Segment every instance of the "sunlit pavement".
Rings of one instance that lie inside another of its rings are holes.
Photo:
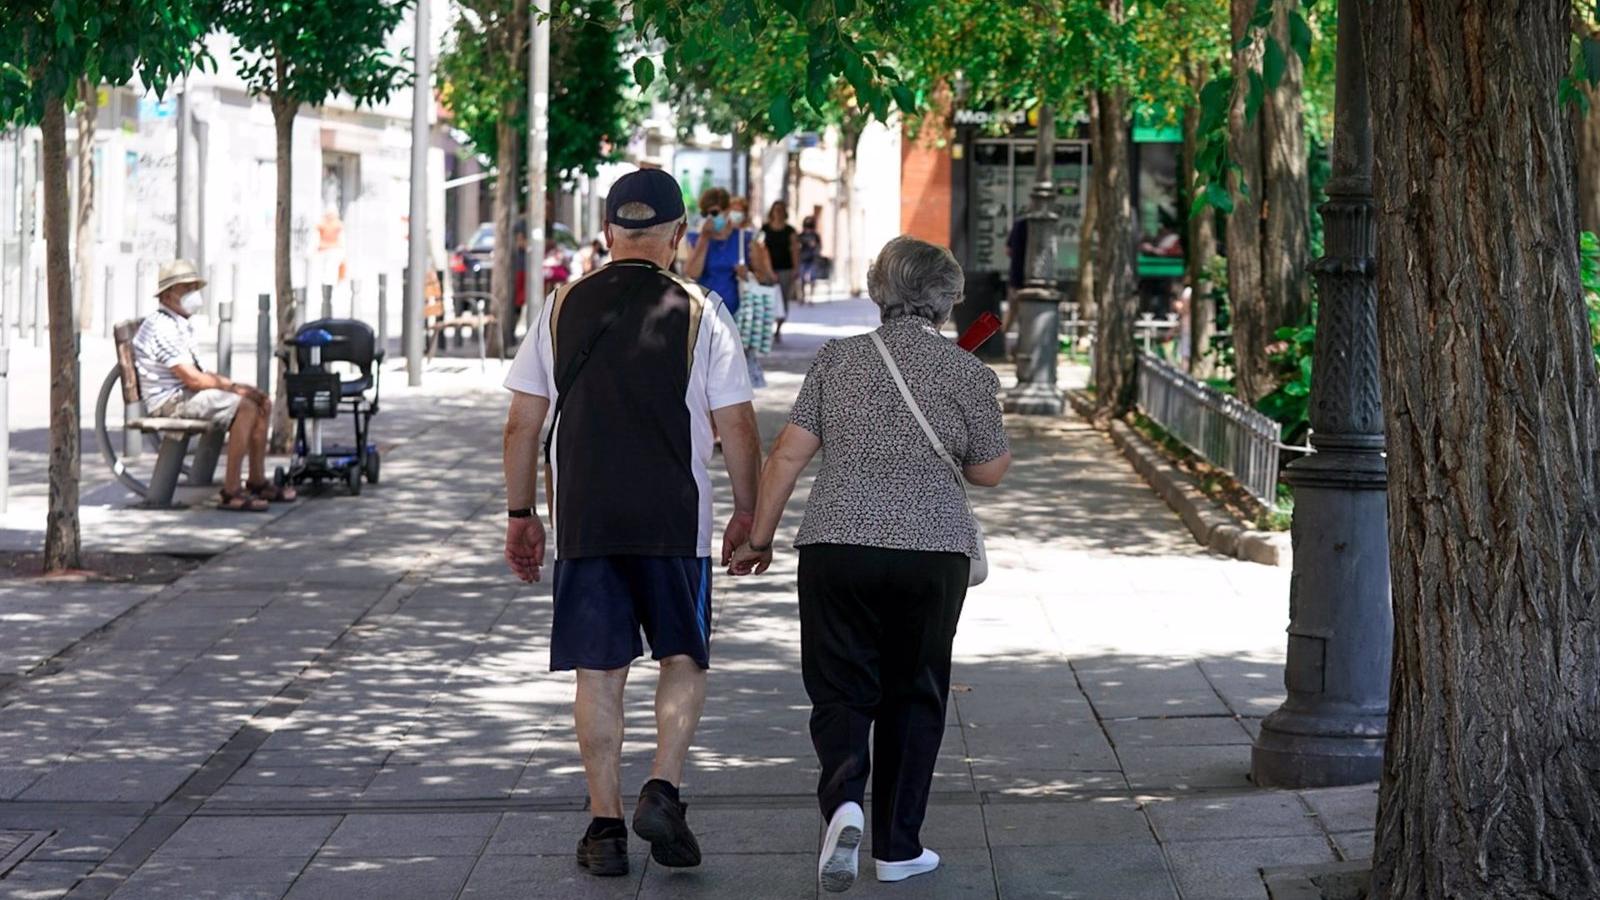
[[[204,511],[130,511],[114,496],[85,516],[92,545],[222,552],[168,586],[6,584],[0,605],[0,867],[0,897],[417,897],[813,897],[818,820],[794,607],[794,558],[783,538],[776,567],[762,580],[719,580],[711,693],[683,791],[707,858],[698,870],[663,870],[635,838],[632,876],[598,881],[578,871],[571,852],[588,818],[570,718],[571,676],[547,673],[548,588],[517,584],[503,566],[499,434],[505,395],[469,361],[442,361],[422,391],[395,391],[373,429],[385,449],[384,482],[353,499],[336,490],[255,522]],[[1249,743],[1259,718],[1279,703],[1289,572],[1208,555],[1094,430],[1066,420],[1012,424],[1017,464],[1005,486],[975,496],[989,534],[994,575],[968,597],[959,637],[952,708],[924,840],[946,859],[939,873],[897,886],[862,880],[853,893],[863,896],[1230,900],[1265,896],[1257,869],[1369,854],[1373,789],[1265,792],[1248,783]],[[797,309],[760,397],[764,435],[773,436],[819,342],[870,327],[871,305],[846,301]],[[654,665],[640,663],[632,683],[624,785],[634,791],[648,769]],[[783,533],[792,538],[806,488],[802,483]],[[26,542],[24,523],[9,517],[7,541]]]

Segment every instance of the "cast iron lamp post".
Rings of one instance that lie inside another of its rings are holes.
[[[1051,104],[1042,104],[1039,113],[1035,176],[1028,212],[1024,216],[1027,226],[1024,285],[1017,293],[1014,302],[1020,302],[1017,384],[1006,396],[1004,406],[1007,412],[1034,415],[1060,415],[1064,408],[1063,396],[1057,385],[1057,358],[1059,353],[1060,297],[1056,276],[1059,213],[1055,211],[1056,190],[1053,180],[1055,129],[1055,111]]]
[[[1392,632],[1386,520],[1386,476],[1376,313],[1375,231],[1371,183],[1372,141],[1359,18],[1361,3],[1339,3],[1335,120],[1329,200],[1322,206],[1327,254],[1311,265],[1320,293],[1310,412],[1314,453],[1289,465],[1284,478],[1296,490],[1292,536],[1294,557],[1284,704],[1264,720],[1252,753],[1252,778],[1262,786],[1314,787],[1375,781],[1380,777],[1387,723]]]

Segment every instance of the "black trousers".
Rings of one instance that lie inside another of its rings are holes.
[[[887,862],[913,859],[921,854],[920,834],[937,757],[944,734],[953,640],[967,588],[970,560],[965,555],[842,545],[813,545],[800,548],[798,586],[802,634],[802,673],[813,708],[809,726],[821,767],[818,795],[825,819],[846,801],[864,802],[869,774],[874,794],[871,815],[874,857]]]

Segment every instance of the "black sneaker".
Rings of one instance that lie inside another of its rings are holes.
[[[619,824],[617,828],[598,831],[592,827],[579,842],[576,853],[577,863],[592,875],[608,877],[628,875],[629,869],[626,829],[620,827],[620,820],[616,820]]]
[[[695,837],[687,824],[685,816],[687,806],[678,800],[676,788],[663,780],[653,779],[643,786],[633,819],[633,828],[636,834],[651,843],[651,856],[657,862],[666,867],[692,867],[701,864],[701,852]]]

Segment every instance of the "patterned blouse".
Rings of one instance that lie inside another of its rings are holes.
[[[821,439],[823,466],[813,485],[796,545],[840,544],[977,555],[977,539],[959,485],[906,406],[870,336],[862,335],[826,343],[814,360],[791,413],[790,422]],[[919,318],[898,318],[878,329],[927,419],[951,455],[965,466],[990,462],[1009,451],[998,399],[999,379],[990,368]]]

